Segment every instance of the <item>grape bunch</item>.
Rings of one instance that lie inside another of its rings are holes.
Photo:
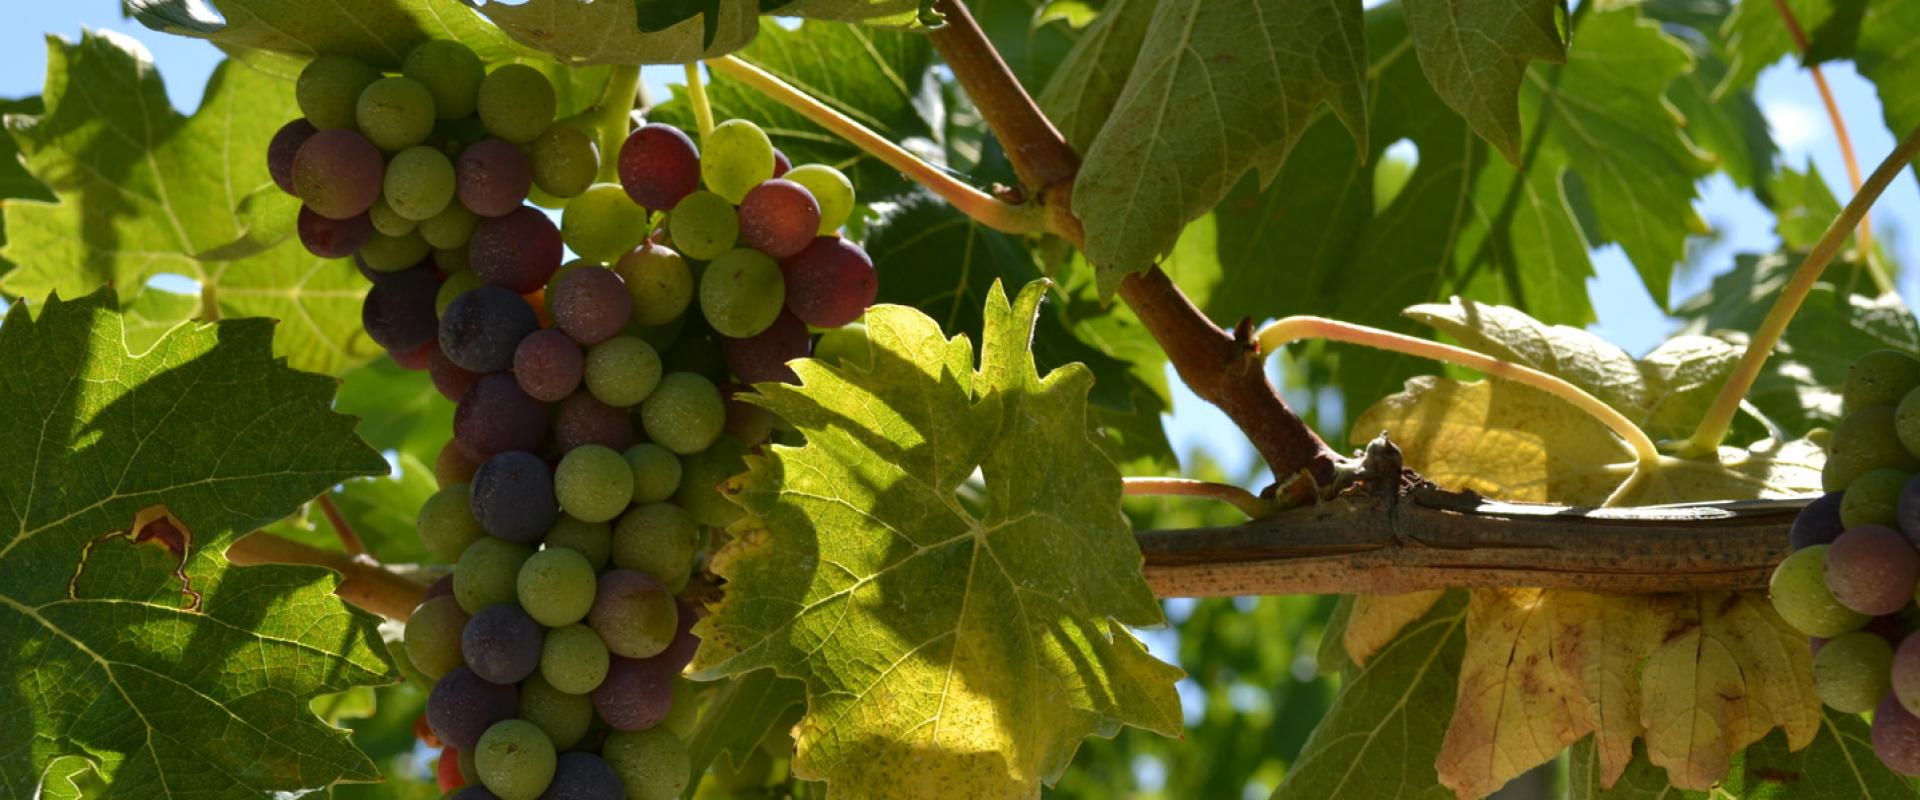
[[[1901,351],[1883,350],[1867,354],[1852,365],[1842,393],[1844,417],[1832,432],[1822,478],[1824,494],[1807,505],[1791,526],[1792,554],[1779,565],[1769,582],[1773,607],[1789,625],[1812,638],[1814,681],[1821,700],[1844,714],[1873,712],[1872,741],[1878,757],[1889,767],[1905,775],[1920,775],[1920,608],[1920,466],[1920,359]]]
[[[788,362],[812,353],[815,330],[848,330],[875,299],[878,278],[865,251],[838,235],[854,211],[854,187],[842,173],[824,164],[792,166],[753,122],[730,119],[703,137],[704,148],[669,124],[645,124],[630,132],[616,156],[618,182],[599,183],[603,161],[590,128],[556,118],[555,92],[542,72],[522,65],[487,66],[458,42],[430,40],[408,54],[398,76],[338,54],[317,56],[300,75],[295,94],[303,115],[277,132],[266,154],[274,181],[302,201],[296,231],[307,249],[324,258],[352,258],[372,284],[363,306],[364,331],[402,366],[428,371],[435,389],[455,404],[454,433],[434,464],[438,489],[418,511],[417,529],[429,554],[454,566],[410,617],[396,655],[404,672],[432,688],[421,736],[444,749],[437,776],[456,800],[638,800],[679,796],[690,781],[684,736],[698,710],[682,673],[698,645],[691,626],[704,610],[688,590],[712,543],[740,513],[720,494],[720,483],[744,469],[744,455],[775,438],[777,419],[739,397],[753,383],[797,380]],[[563,208],[558,223],[527,201]]]

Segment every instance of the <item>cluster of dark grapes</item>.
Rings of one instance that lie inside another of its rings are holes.
[[[1842,394],[1844,417],[1832,432],[1822,481],[1826,493],[1806,506],[1791,527],[1792,554],[1777,568],[1769,585],[1774,607],[1788,624],[1812,638],[1814,681],[1820,698],[1831,708],[1846,713],[1873,712],[1872,739],[1877,756],[1889,767],[1905,775],[1920,775],[1920,611],[1915,604],[1920,594],[1920,430],[1920,359],[1896,350],[1882,350],[1867,354],[1852,365]]]
[[[602,161],[590,131],[555,117],[555,92],[540,71],[516,64],[488,70],[472,51],[451,41],[429,41],[407,55],[400,75],[387,75],[351,57],[320,55],[298,77],[297,98],[303,115],[274,136],[267,157],[274,181],[303,202],[296,228],[305,247],[324,258],[353,257],[372,284],[363,308],[364,330],[401,365],[428,371],[437,390],[456,404],[454,433],[434,465],[439,489],[419,510],[418,532],[433,557],[455,565],[407,621],[400,654],[404,669],[432,686],[422,735],[443,749],[439,780],[459,800],[638,800],[679,796],[689,782],[683,672],[699,642],[690,632],[700,606],[682,597],[713,536],[739,513],[720,495],[719,483],[742,470],[744,454],[775,437],[777,419],[734,396],[753,382],[795,380],[787,361],[811,353],[813,329],[836,329],[854,322],[874,300],[877,276],[865,251],[837,235],[854,208],[852,183],[831,166],[791,166],[752,122],[728,120],[705,137],[705,154],[677,127],[649,123],[631,132],[618,153],[618,183],[595,183]],[[559,226],[528,200],[565,208]],[[564,247],[580,256],[563,266]]]

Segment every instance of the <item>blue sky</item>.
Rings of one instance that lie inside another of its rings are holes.
[[[120,31],[145,44],[161,68],[172,103],[184,110],[196,108],[207,77],[222,56],[204,41],[156,33],[122,16],[118,0],[67,0],[56,3],[24,3],[10,12],[11,24],[0,28],[0,97],[38,94],[46,69],[44,33],[76,38],[83,27]],[[1764,71],[1756,95],[1787,163],[1800,167],[1815,164],[1840,198],[1848,197],[1844,165],[1809,75],[1788,62]],[[1599,320],[1591,329],[1637,355],[1653,348],[1676,327],[1655,305],[1619,248],[1610,246],[1593,252],[1597,274],[1589,283]],[[1769,214],[1722,175],[1703,182],[1697,207],[1723,237],[1704,258],[1710,268],[1677,280],[1671,296],[1677,300],[1701,290],[1717,272],[1731,266],[1733,253],[1771,250],[1776,244]],[[1176,379],[1175,411],[1169,428],[1178,452],[1207,451],[1234,475],[1247,469],[1253,454],[1221,414],[1183,389]],[[1845,63],[1825,67],[1866,170],[1894,145],[1895,137],[1885,128],[1874,90]],[[1909,170],[1884,196],[1873,213],[1876,233],[1889,242],[1901,264],[1920,264],[1920,188]],[[642,72],[651,91],[664,97],[666,83],[682,79],[678,67],[651,67]],[[1920,292],[1920,276],[1908,270],[1900,276],[1900,291],[1911,303]]]

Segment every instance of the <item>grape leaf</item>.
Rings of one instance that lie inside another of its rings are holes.
[[[522,47],[544,52],[567,64],[662,64],[687,62],[727,54],[752,42],[759,22],[759,0],[718,0],[713,30],[709,32],[705,15],[684,18],[679,23],[651,32],[643,32],[633,0],[531,0],[509,4],[498,0],[460,0],[483,14]],[[425,0],[435,5],[452,5],[451,0]]]
[[[1628,770],[1611,789],[1602,789],[1591,740],[1584,740],[1570,749],[1571,800],[1720,800],[1732,798],[1762,800],[1891,800],[1916,797],[1913,785],[1882,765],[1872,750],[1867,723],[1858,716],[1826,710],[1818,733],[1804,749],[1791,750],[1783,733],[1773,732],[1735,757],[1735,768],[1726,780],[1709,792],[1674,789],[1663,772],[1648,761],[1643,747],[1636,747]]]
[[[1362,665],[1391,641],[1409,624],[1423,617],[1445,594],[1445,590],[1426,590],[1393,595],[1363,595],[1354,597],[1349,619],[1343,627],[1340,641],[1346,658],[1355,664]]]
[[[1359,2],[1308,3],[1295,0],[1261,0],[1244,6],[1185,0],[1157,4],[1139,53],[1109,119],[1089,147],[1073,193],[1073,209],[1085,225],[1088,257],[1099,267],[1102,290],[1109,292],[1126,273],[1143,269],[1172,249],[1182,227],[1221,201],[1243,173],[1257,165],[1264,181],[1273,179],[1322,102],[1327,102],[1360,142],[1367,139],[1366,50]]]
[[[1140,573],[1141,558],[1119,508],[1120,476],[1086,432],[1087,370],[1072,364],[1040,377],[1026,348],[1046,285],[1029,284],[1012,306],[998,289],[989,295],[977,372],[967,339],[945,339],[934,319],[907,307],[879,305],[866,314],[872,365],[837,369],[815,361],[796,361],[801,386],[764,386],[760,402],[795,426],[809,443],[753,458],[734,490],[750,516],[714,560],[713,570],[729,581],[724,599],[695,629],[704,638],[693,669],[706,678],[766,668],[807,682],[808,709],[797,728],[796,776],[827,780],[836,796],[1031,796],[1063,769],[1082,738],[1130,725],[1175,735],[1182,720],[1173,686],[1181,671],[1154,660],[1123,626],[1160,624],[1161,613]],[[980,501],[971,505],[955,493],[977,470],[983,477]]]
[[[829,23],[807,22],[792,30],[769,27],[754,44],[736,55],[782,78],[893,141],[926,153],[932,147],[913,147],[916,141],[937,141],[935,122],[942,113],[937,104],[929,106],[933,53],[924,36]],[[838,136],[828,132],[756,90],[723,75],[714,75],[706,88],[715,119],[741,118],[757,121],[794,164],[821,163],[839,168],[853,181],[861,203],[871,203],[912,190],[913,186],[898,173]],[[654,108],[649,118],[693,130],[695,121],[683,86],[674,87],[675,98]]]
[[[266,72],[289,77],[317,53],[350,55],[387,70],[397,70],[410,48],[430,38],[451,39],[465,44],[488,62],[511,60],[529,53],[481,16],[455,0],[344,0],[318,5],[291,0],[126,0],[125,7],[136,20],[157,31],[209,40],[232,55]]]
[[[54,201],[54,196],[47,187],[28,173],[19,159],[19,148],[10,135],[0,134],[0,200],[19,198],[47,201]],[[44,105],[39,97],[0,100],[0,117],[13,114],[34,115],[44,113]],[[4,244],[4,238],[0,238],[0,244]]]
[[[1070,15],[1059,13],[1060,4],[1046,0],[974,0],[967,3],[969,11],[1022,84],[1032,90],[1048,85],[1057,73],[1068,68],[1065,61],[1078,40],[1087,34],[1082,22]]]
[[[724,753],[736,765],[741,764],[789,711],[805,702],[805,686],[799,681],[778,676],[771,670],[755,670],[726,682],[707,704],[687,741],[691,774],[699,776]]]
[[[349,261],[315,258],[290,236],[293,206],[270,181],[262,154],[277,127],[297,115],[288,84],[229,61],[214,69],[200,110],[188,119],[169,106],[161,80],[138,43],[115,34],[88,32],[77,45],[50,37],[45,114],[8,117],[31,172],[56,191],[58,203],[15,201],[5,204],[5,218],[11,237],[3,253],[15,268],[0,278],[0,291],[35,299],[55,291],[71,297],[111,284],[123,303],[137,305],[144,324],[165,324],[156,314],[216,311],[223,316],[272,316],[286,321],[275,344],[295,367],[323,372],[340,371],[381,352],[360,329],[359,308],[366,286]],[[199,280],[205,299],[191,311],[170,297],[138,302],[149,278],[167,272]],[[270,233],[252,223],[273,219]]]
[[[1524,0],[1514,3],[1457,3],[1446,0],[1405,0],[1403,7],[1416,55],[1439,96],[1481,136],[1495,146],[1512,164],[1521,164],[1521,127],[1517,97],[1531,61],[1564,62],[1567,50],[1559,26],[1566,13],[1565,0]]]
[[[1721,87],[1730,68],[1717,44],[1718,33],[1734,6],[1727,0],[1700,3],[1687,0],[1668,0],[1643,3],[1640,7],[1647,16],[1680,29],[1691,28],[1699,34],[1676,37],[1693,52],[1695,67],[1669,85],[1668,98],[1685,119],[1688,137],[1699,147],[1715,156],[1719,170],[1727,174],[1738,187],[1758,189],[1765,186],[1778,153],[1766,120],[1748,88]]]
[[[1853,57],[1860,74],[1875,84],[1882,106],[1884,121],[1897,138],[1904,137],[1920,126],[1920,48],[1914,47],[1914,31],[1920,30],[1920,5],[1908,2],[1852,3],[1861,15]],[[1816,34],[1816,48],[1820,48],[1824,32]],[[1920,164],[1912,168],[1920,176]]]
[[[1723,92],[1736,88],[1751,88],[1762,70],[1790,54],[1798,54],[1797,45],[1776,6],[1776,0],[1739,0],[1720,31],[1723,47],[1729,56],[1728,70],[1718,89]],[[1816,31],[1833,16],[1832,0],[1785,0],[1786,5],[1805,31]]]
[[[1341,797],[1362,797],[1381,800],[1447,800],[1455,795],[1437,782],[1433,764],[1440,742],[1437,734],[1454,706],[1453,690],[1466,632],[1464,595],[1454,591],[1344,681],[1338,696],[1273,795],[1276,800],[1302,800]]]
[[[1768,205],[1776,215],[1775,230],[1787,250],[1797,252],[1809,251],[1841,212],[1842,208],[1816,167],[1810,161],[1804,173],[1784,166],[1771,175],[1767,184]]]
[[[143,356],[128,355],[111,295],[104,290],[79,300],[48,299],[32,318],[28,303],[15,303],[0,330],[0,351],[15,368],[0,374],[0,393],[8,406],[0,432],[0,457],[15,467],[0,479],[0,502],[19,525],[0,540],[0,638],[13,644],[0,653],[0,706],[26,713],[0,731],[0,778],[11,796],[30,796],[55,759],[85,758],[108,784],[101,798],[224,797],[316,788],[341,780],[374,780],[373,765],[307,708],[314,696],[387,681],[392,670],[373,619],[331,595],[337,579],[321,569],[284,564],[232,569],[223,554],[228,544],[338,481],[383,470],[381,458],[351,435],[351,419],[330,411],[331,380],[289,370],[270,355],[270,322],[245,320],[175,328]]]
[[[1063,135],[1077,150],[1085,151],[1106,122],[1121,93],[1138,55],[1153,17],[1155,4],[1141,0],[1112,0],[1087,28],[1039,96],[1041,106]]]

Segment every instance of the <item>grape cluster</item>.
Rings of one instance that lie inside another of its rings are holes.
[[[682,597],[712,540],[738,513],[719,489],[775,431],[772,415],[737,398],[749,383],[796,380],[788,362],[813,351],[813,329],[840,329],[860,317],[876,296],[876,274],[864,250],[837,235],[854,210],[853,186],[827,165],[792,166],[751,121],[727,120],[705,137],[705,151],[672,125],[646,124],[631,132],[617,155],[618,183],[596,183],[602,158],[591,132],[556,116],[555,92],[541,72],[522,65],[487,67],[458,42],[429,41],[407,55],[400,75],[387,75],[351,57],[320,55],[299,76],[295,94],[304,117],[281,128],[267,150],[273,180],[303,202],[296,229],[308,250],[327,258],[353,257],[372,285],[362,310],[366,333],[404,367],[427,370],[437,390],[456,405],[453,435],[434,465],[439,490],[419,509],[417,530],[430,554],[455,566],[410,616],[398,654],[405,670],[432,685],[423,736],[444,749],[437,775],[458,800],[633,799],[678,797],[690,780],[684,736],[692,713],[682,673],[699,643],[690,630],[702,607]],[[558,225],[527,200],[564,208]]]
[[[1822,479],[1825,494],[1809,503],[1795,519],[1790,534],[1793,553],[1778,566],[1769,583],[1773,607],[1789,625],[1812,638],[1814,681],[1823,703],[1843,713],[1873,712],[1872,740],[1877,755],[1889,767],[1905,775],[1920,775],[1920,608],[1920,466],[1920,359],[1898,350],[1881,350],[1865,355],[1852,365],[1842,395],[1844,417],[1832,432]]]

